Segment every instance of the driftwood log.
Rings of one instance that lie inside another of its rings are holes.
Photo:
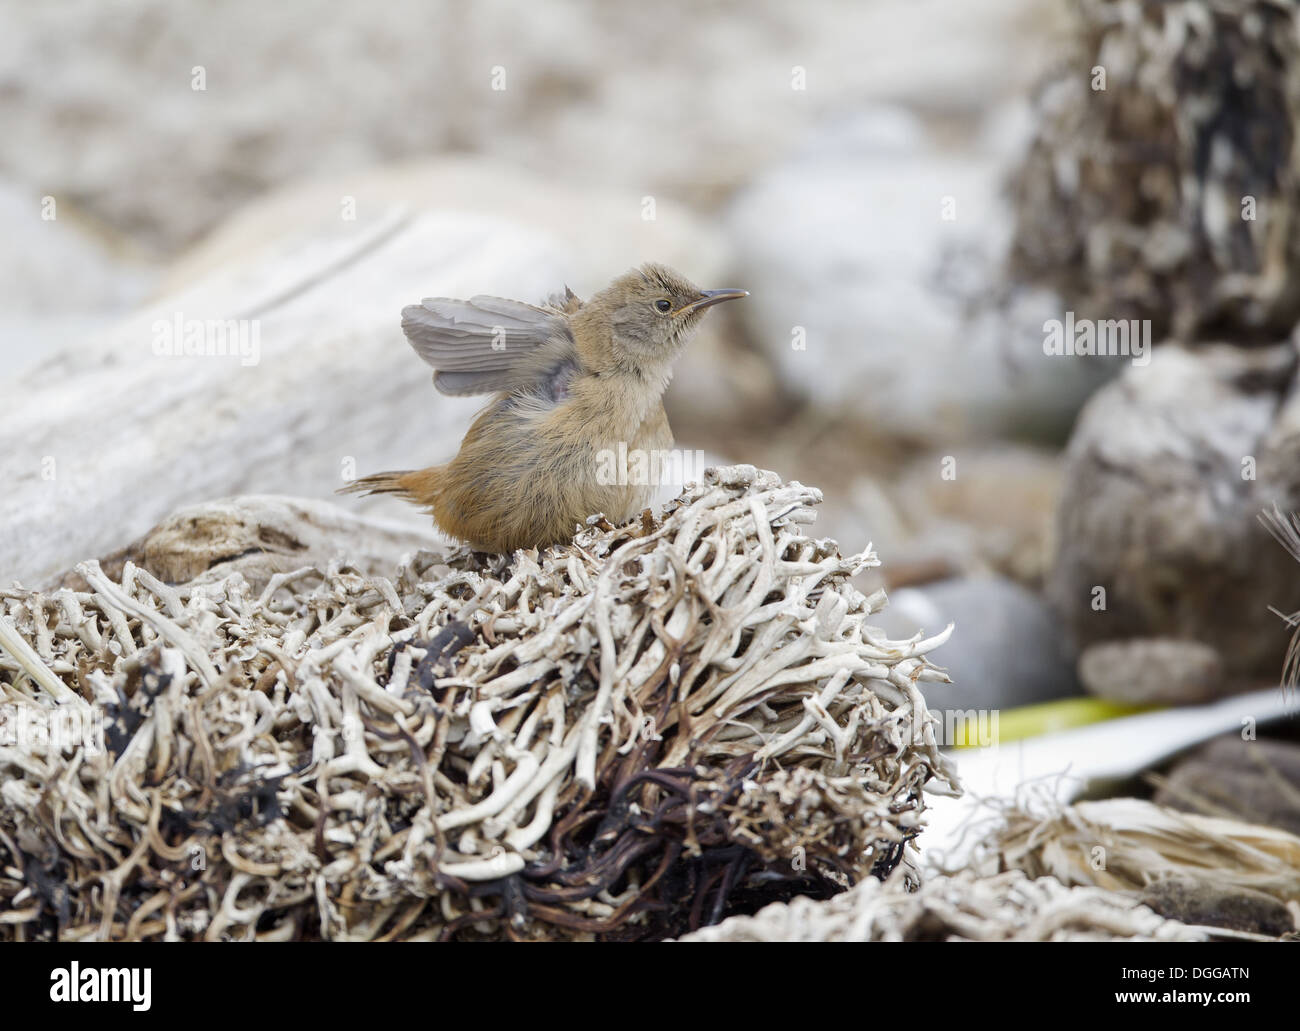
[[[177,508],[235,494],[274,493],[324,498],[358,470],[426,465],[450,457],[480,400],[446,398],[433,392],[429,374],[404,341],[399,327],[400,307],[426,296],[489,293],[539,300],[565,282],[587,293],[627,267],[653,257],[712,278],[723,250],[671,203],[660,202],[653,222],[642,219],[639,195],[575,194],[481,162],[439,161],[281,192],[248,209],[176,265],[159,299],[115,329],[69,344],[62,353],[0,384],[0,583],[43,584],[78,562],[122,548]],[[385,516],[428,527],[419,513],[380,502]],[[197,325],[202,348],[235,354],[184,354],[185,336]]]

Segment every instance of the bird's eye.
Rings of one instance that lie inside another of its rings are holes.
[[[670,301],[666,299],[660,299],[655,302],[655,306],[659,312],[666,313],[670,311],[672,306]]]

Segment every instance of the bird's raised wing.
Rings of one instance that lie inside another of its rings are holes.
[[[402,310],[402,328],[409,342],[420,357],[437,370],[433,383],[441,393],[460,396],[544,386],[557,367],[576,364],[576,349],[565,314],[580,302],[569,292],[563,309],[555,303],[539,306],[481,294],[466,300],[427,297],[421,304],[408,306]]]

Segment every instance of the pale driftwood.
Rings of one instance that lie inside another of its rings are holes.
[[[299,189],[257,205],[181,262],[164,297],[109,333],[70,345],[62,354],[15,377],[0,377],[0,581],[40,584],[80,561],[119,549],[178,507],[232,494],[271,492],[325,498],[356,472],[425,465],[450,458],[481,399],[446,399],[433,391],[429,369],[414,356],[399,330],[400,308],[425,296],[495,293],[539,299],[566,282],[586,292],[634,262],[654,258],[715,273],[720,251],[679,212],[663,204],[658,223],[641,223],[635,197],[580,197],[495,169],[452,162],[436,163]],[[179,311],[185,320],[257,320],[261,361],[246,368],[237,357],[158,357],[153,350],[155,320],[171,321]],[[371,501],[351,504],[426,528],[428,519],[397,504]],[[341,218],[342,203],[355,200],[356,220]],[[478,212],[504,212],[512,221]]]
[[[331,501],[268,495],[251,495],[199,504],[180,509],[121,550],[103,558],[102,567],[112,578],[119,579],[127,561],[167,583],[212,582],[238,573],[259,591],[272,577],[305,567],[325,568],[341,560],[364,575],[378,575],[404,554],[444,545],[434,530],[357,514]],[[75,571],[62,578],[66,585],[82,588],[85,581]]]

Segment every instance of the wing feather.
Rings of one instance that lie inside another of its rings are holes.
[[[489,393],[513,389],[517,384],[516,378],[508,372],[474,372],[460,371],[452,372],[440,371],[435,373],[433,380],[436,389],[445,395],[454,396],[464,396]]]
[[[504,298],[480,295],[468,299],[430,298],[402,310],[402,329],[418,355],[438,371],[433,383],[441,392],[456,395],[483,393],[526,387],[574,350],[572,335],[564,312],[557,307],[532,305]]]

